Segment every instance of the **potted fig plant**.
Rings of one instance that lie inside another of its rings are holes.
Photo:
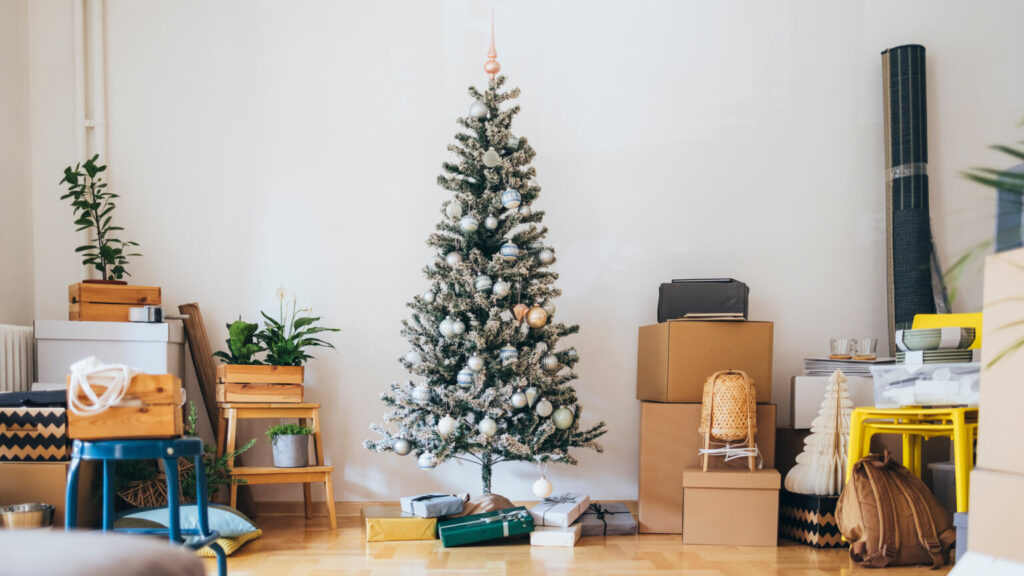
[[[126,269],[130,257],[142,256],[132,250],[139,246],[138,242],[121,240],[114,235],[124,229],[113,222],[116,194],[109,191],[102,175],[107,169],[106,165],[98,163],[98,154],[83,163],[66,167],[60,184],[67,184],[67,191],[59,199],[69,200],[75,217],[76,232],[89,230],[91,241],[74,250],[81,255],[83,265],[95,269],[100,275],[100,279],[87,279],[69,286],[69,320],[128,321],[131,307],[161,304],[160,288],[148,286],[128,286],[123,278],[130,275]]]
[[[229,336],[227,340],[228,352],[219,351],[213,355],[227,363],[217,366],[218,380],[217,397],[219,402],[303,402],[304,362],[312,357],[307,350],[316,347],[335,348],[332,344],[320,338],[318,334],[340,330],[316,325],[321,319],[309,314],[310,310],[298,308],[294,297],[287,303],[284,289],[278,289],[278,296],[280,303],[279,319],[275,319],[264,312],[264,327],[239,320],[228,325]],[[257,354],[265,354],[262,359],[257,358]]]
[[[304,467],[308,465],[308,437],[313,433],[310,428],[296,424],[281,424],[270,427],[266,432],[267,438],[271,441],[273,452],[274,467],[291,468]]]

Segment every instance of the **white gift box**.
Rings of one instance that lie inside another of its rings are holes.
[[[562,527],[546,526],[535,527],[530,536],[530,542],[531,546],[551,547],[574,547],[576,543],[580,539],[582,531],[582,524],[576,523],[566,528]]]
[[[530,510],[535,526],[544,526],[567,527],[577,520],[589,506],[590,499],[589,495],[572,493],[561,494],[544,499]]]

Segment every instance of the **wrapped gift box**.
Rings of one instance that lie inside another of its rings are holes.
[[[595,503],[590,505],[581,517],[578,524],[582,526],[582,535],[587,536],[632,535],[637,532],[637,524],[624,503]]]
[[[450,547],[504,538],[530,533],[534,528],[533,518],[525,507],[520,506],[441,521],[438,526],[438,531],[444,547]]]
[[[366,531],[366,542],[421,540],[436,540],[437,518],[423,518],[403,513],[400,507],[389,506],[387,507],[366,507],[362,509],[362,515]]]
[[[545,498],[530,511],[536,526],[544,526],[567,527],[577,520],[587,508],[590,500],[589,495],[572,493],[566,493]]]
[[[530,533],[530,542],[531,546],[549,547],[573,547],[580,538],[582,531],[582,524],[576,523],[566,528],[547,526],[541,526],[535,527],[534,531]]]
[[[683,494],[683,544],[696,544],[750,546],[777,546],[779,493],[781,479],[778,471],[768,469],[751,472],[746,470],[718,469],[703,471],[699,468],[689,468],[684,470],[682,478]]]
[[[780,496],[779,523],[779,532],[781,536],[816,548],[832,548],[847,547],[847,543],[843,541],[835,517],[835,511],[839,496],[825,496],[798,494],[782,490]]]
[[[401,508],[404,513],[424,518],[435,518],[459,514],[463,511],[464,499],[458,496],[441,493],[431,493],[421,495],[404,497],[400,499]]]

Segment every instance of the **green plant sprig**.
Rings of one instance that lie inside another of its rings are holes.
[[[280,424],[270,427],[266,432],[266,436],[272,444],[276,444],[276,440],[279,436],[296,435],[312,435],[313,433],[312,429],[308,427],[295,424]]]
[[[226,341],[229,352],[219,351],[212,353],[214,357],[224,360],[228,364],[259,365],[263,362],[253,357],[265,349],[256,338],[260,326],[255,323],[250,323],[240,320],[226,324],[230,336]]]
[[[274,319],[264,312],[260,312],[265,320],[263,329],[255,335],[267,350],[266,362],[271,365],[292,366],[302,365],[307,360],[314,357],[304,350],[315,347],[335,348],[332,344],[314,335],[326,332],[339,332],[338,328],[329,328],[314,325],[322,318],[307,315],[310,309],[299,309],[294,298],[292,299],[291,314],[288,314],[284,298],[280,298],[280,319]]]

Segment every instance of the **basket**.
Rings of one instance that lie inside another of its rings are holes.
[[[706,381],[703,392],[701,415],[698,431],[704,438],[704,449],[709,450],[711,438],[727,442],[744,441],[741,446],[755,448],[754,437],[757,431],[756,412],[756,392],[754,382],[743,370],[724,370],[713,373]],[[707,470],[707,453],[702,457],[702,469]],[[750,464],[753,471],[754,459],[751,455]]]
[[[130,482],[124,490],[118,492],[118,496],[135,508],[148,508],[168,506],[166,471],[161,469],[154,478]],[[180,458],[178,463],[179,491],[178,501],[182,503],[194,503],[195,494],[185,494],[180,491],[187,478],[193,471],[195,466],[193,462],[185,458]]]

